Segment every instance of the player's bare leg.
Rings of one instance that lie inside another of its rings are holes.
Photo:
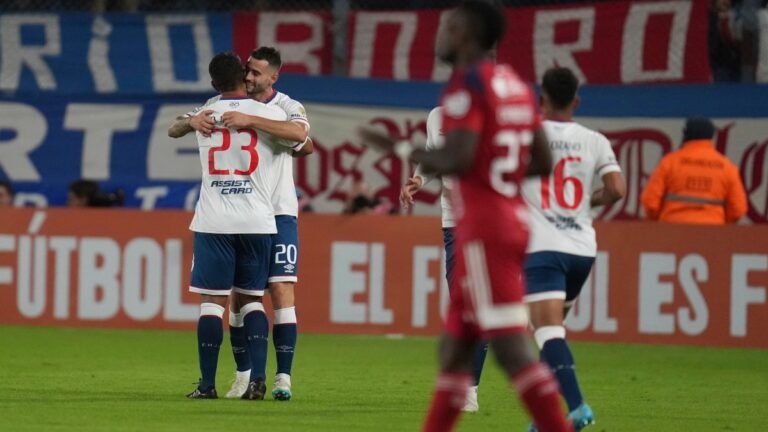
[[[569,309],[563,299],[549,299],[529,303],[530,319],[535,331],[534,335],[540,351],[541,360],[547,363],[560,384],[560,390],[567,403],[569,412],[568,416],[577,431],[589,425],[594,423],[594,415],[590,407],[584,401],[575,372],[574,361],[570,348],[565,339],[564,317]]]
[[[237,304],[241,305],[240,312],[243,318],[244,333],[251,365],[251,369],[248,387],[241,397],[243,399],[259,400],[263,399],[266,392],[265,378],[266,374],[266,353],[268,341],[269,325],[262,301],[262,297],[237,293]]]
[[[274,399],[287,401],[292,398],[291,385],[291,371],[297,338],[297,322],[295,308],[295,282],[273,282],[268,285],[274,311],[273,340],[277,362],[277,368],[272,395]]]
[[[440,373],[437,381],[430,408],[423,428],[425,432],[447,431],[452,429],[459,417],[472,381],[472,360],[477,342],[473,340],[466,340],[458,339],[448,334],[442,334],[439,346]]]
[[[227,295],[216,295],[200,294],[200,314],[197,327],[197,341],[201,378],[196,389],[186,397],[193,399],[214,399],[218,398],[215,386],[215,379],[219,352],[223,337],[222,319],[227,301]]]
[[[490,346],[497,360],[507,374],[515,388],[520,398],[533,418],[534,422],[542,432],[560,432],[573,430],[561,409],[557,383],[547,368],[536,360],[527,332],[522,332],[495,336],[490,341]]]

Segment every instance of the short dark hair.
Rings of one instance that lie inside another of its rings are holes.
[[[69,187],[69,191],[79,198],[87,198],[89,203],[100,191],[99,185],[94,181],[82,179],[70,183]]]
[[[714,136],[716,129],[714,124],[709,118],[701,117],[693,117],[687,119],[683,131],[683,141],[685,142],[693,140],[703,140],[701,139],[710,140]]]
[[[495,46],[501,39],[505,33],[506,25],[506,21],[502,10],[495,1],[489,0],[465,0],[458,6],[457,10],[461,12],[467,17],[469,29],[474,35],[477,41],[484,50],[489,50]]]
[[[276,48],[263,46],[256,49],[252,52],[250,57],[259,60],[266,60],[268,64],[277,70],[281,69],[282,62],[280,52]]]
[[[11,183],[9,181],[1,180],[0,181],[0,188],[4,188],[8,191],[9,195],[13,196],[14,194],[14,190]]]
[[[216,55],[209,64],[209,73],[213,82],[214,87],[220,92],[227,92],[236,90],[238,85],[244,83],[244,68],[240,58],[235,52],[223,52]]]
[[[554,67],[547,70],[543,76],[542,85],[542,90],[548,97],[553,106],[558,109],[563,109],[573,102],[576,96],[579,85],[578,79],[570,68],[563,67]]]

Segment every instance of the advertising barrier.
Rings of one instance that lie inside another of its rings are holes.
[[[193,329],[198,315],[197,296],[187,292],[192,251],[191,234],[187,229],[192,213],[179,211],[16,209],[0,211],[0,320],[1,324],[131,328]],[[567,322],[571,337],[582,340],[751,347],[768,348],[764,332],[768,322],[768,226],[694,226],[628,222],[597,223],[599,251],[593,272]],[[296,290],[301,332],[430,335],[438,334],[448,298],[439,218],[429,217],[301,215],[300,225],[299,283]]]

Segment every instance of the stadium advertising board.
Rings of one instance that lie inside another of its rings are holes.
[[[595,83],[707,82],[711,81],[707,50],[708,4],[706,0],[674,0],[670,1],[619,1],[532,8],[507,8],[508,30],[496,53],[499,61],[512,64],[525,81],[539,82],[545,70],[555,64],[572,68],[582,82]],[[370,77],[406,80],[446,80],[450,72],[448,67],[439,63],[434,54],[436,30],[445,22],[447,12],[434,10],[385,12],[360,11],[353,14],[350,31],[349,74],[354,77]]]
[[[126,206],[144,208],[193,208],[199,189],[200,168],[196,141],[192,135],[176,140],[167,137],[167,128],[176,116],[201,103],[200,98],[186,97],[174,103],[157,98],[128,100],[112,103],[71,100],[57,96],[44,103],[19,100],[0,101],[0,128],[6,133],[0,134],[0,176],[13,182],[17,189],[16,204],[57,206],[65,204],[67,185],[78,177],[97,180],[108,190],[123,189],[126,194]],[[425,139],[426,110],[349,106],[308,103],[306,107],[312,124],[311,134],[315,143],[315,155],[295,161],[295,182],[317,212],[340,213],[349,189],[355,180],[366,180],[374,195],[397,204],[400,187],[413,170],[406,161],[380,154],[357,144],[355,129],[362,124],[385,128],[396,137],[421,142]],[[626,198],[600,214],[602,219],[633,219],[641,217],[639,197],[645,183],[662,156],[679,146],[684,118],[620,118],[587,117],[578,119],[609,136],[628,181],[629,190]],[[768,131],[762,118],[715,118],[718,128],[717,147],[738,166],[749,197],[749,207],[745,222],[768,223]],[[439,183],[434,182],[416,195],[415,214],[439,215]]]
[[[0,293],[0,324],[51,325],[129,328],[194,328],[198,313],[196,296],[187,292],[192,242],[187,227],[192,214],[181,211],[18,209],[0,211]],[[584,340],[756,347],[768,348],[764,332],[768,324],[768,225],[708,227],[629,222],[615,222],[597,225],[599,252],[594,270],[567,324],[573,337]],[[444,275],[443,252],[438,217],[416,217],[304,215],[300,222],[300,257],[297,302],[302,332],[437,335],[448,298]]]

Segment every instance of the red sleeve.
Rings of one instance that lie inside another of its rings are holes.
[[[465,87],[456,87],[447,90],[443,98],[443,130],[445,134],[458,129],[467,129],[478,133],[482,133],[484,115],[483,114],[482,99],[477,92],[474,92]]]

